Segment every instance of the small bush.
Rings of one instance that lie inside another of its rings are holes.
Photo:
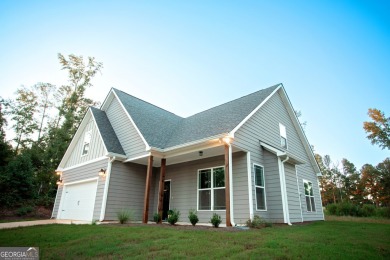
[[[131,218],[131,212],[128,210],[122,209],[121,211],[117,213],[117,217],[120,223],[120,224],[124,224],[128,222],[130,222]]]
[[[155,223],[158,224],[161,220],[162,219],[160,214],[159,213],[155,213],[153,217]]]
[[[248,227],[253,228],[257,228],[272,227],[272,223],[268,222],[260,217],[261,216],[256,215],[253,217],[253,221],[252,219],[247,220],[246,225]]]
[[[192,225],[195,226],[197,224],[199,220],[197,214],[195,210],[190,210],[189,213],[188,217]]]
[[[386,218],[390,218],[390,207],[380,207],[382,208],[377,208],[375,214],[378,217]]]
[[[337,213],[337,205],[335,204],[329,204],[326,206],[326,210],[328,214],[332,215],[336,215]]]
[[[222,216],[217,215],[219,214],[214,213],[210,221],[212,225],[216,228],[218,228],[221,222],[222,222],[221,217]]]
[[[175,223],[177,223],[179,219],[180,213],[178,210],[174,209],[173,210],[169,210],[168,213],[168,220],[167,218],[168,223],[172,224],[170,225],[175,225]]]
[[[370,217],[375,215],[376,209],[374,205],[368,204],[364,204],[361,209],[361,213],[360,215],[364,217]]]
[[[27,215],[27,214],[32,212],[35,209],[31,206],[24,206],[26,207],[22,207],[17,210],[16,213],[17,216],[23,216]]]

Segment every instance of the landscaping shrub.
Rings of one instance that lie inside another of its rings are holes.
[[[218,228],[221,222],[222,222],[221,217],[222,216],[217,215],[219,214],[214,213],[210,221],[212,225],[216,228]]]
[[[195,210],[190,210],[189,213],[188,217],[192,225],[195,226],[197,224],[199,220],[197,214]]]
[[[120,224],[124,224],[128,222],[130,222],[131,218],[131,211],[123,209],[121,211],[117,213],[117,217],[120,223]]]
[[[337,205],[335,204],[328,204],[326,207],[326,212],[331,215],[336,215],[337,213]]]
[[[256,215],[251,219],[247,220],[246,225],[247,227],[254,228],[272,227],[272,223],[268,222],[260,217],[261,216]]]
[[[16,215],[19,216],[23,216],[27,215],[27,214],[32,212],[35,209],[31,206],[25,206],[20,208],[16,211]]]
[[[375,214],[378,217],[386,218],[390,218],[390,207],[380,207],[382,208],[377,208]]]
[[[168,223],[172,224],[170,225],[175,225],[176,222],[178,222],[180,214],[180,212],[178,210],[174,209],[173,210],[169,210],[168,213],[168,220],[167,218]]]
[[[156,224],[160,222],[161,220],[161,215],[159,213],[155,213],[153,217],[154,221]]]
[[[374,205],[370,204],[364,204],[361,209],[361,216],[365,217],[369,217],[374,216],[376,211],[376,207]]]

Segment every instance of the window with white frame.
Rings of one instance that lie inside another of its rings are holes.
[[[255,164],[254,167],[255,181],[256,201],[256,209],[259,210],[266,210],[266,203],[265,186],[264,173],[264,169],[262,166],[258,165]]]
[[[287,148],[287,140],[286,127],[283,125],[279,123],[280,135],[281,143],[281,147],[285,148],[286,150]]]
[[[89,151],[90,147],[91,135],[91,131],[87,131],[85,134],[84,139],[82,150],[82,156],[87,155]]]
[[[226,210],[225,189],[225,176],[224,167],[214,167],[216,168],[203,169],[198,171],[198,210]]]
[[[304,184],[305,196],[306,201],[307,209],[308,212],[312,212],[315,211],[315,202],[314,198],[313,187],[312,182],[305,180],[303,180]]]

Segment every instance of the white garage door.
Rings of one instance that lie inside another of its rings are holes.
[[[78,184],[66,185],[64,190],[63,199],[61,210],[61,214],[60,218],[63,219],[84,220],[91,221],[93,217],[93,213],[95,201],[97,185],[97,181],[95,179],[94,181],[79,183]]]

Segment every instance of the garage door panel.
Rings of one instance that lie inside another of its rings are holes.
[[[61,219],[87,220],[89,221],[92,220],[95,201],[97,185],[97,181],[91,181],[87,182],[65,186],[64,193],[62,210],[61,211]]]

